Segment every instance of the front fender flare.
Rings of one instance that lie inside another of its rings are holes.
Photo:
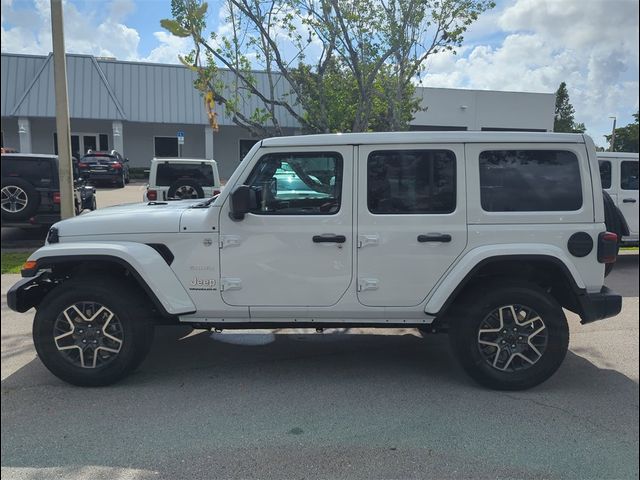
[[[36,261],[37,269],[47,268],[53,265],[61,263],[87,261],[104,261],[116,263],[126,268],[136,279],[162,313],[168,316],[189,314],[196,312],[196,307],[182,284],[173,271],[159,253],[153,248],[145,244],[133,242],[71,242],[46,245],[35,252],[29,257],[28,261]]]

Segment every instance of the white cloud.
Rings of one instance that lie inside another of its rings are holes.
[[[190,52],[193,46],[192,38],[181,38],[174,36],[167,32],[163,31],[160,31],[153,34],[160,44],[152,50],[147,57],[140,59],[144,61],[159,63],[179,63],[178,55],[184,55]]]
[[[609,115],[618,115],[618,124],[623,125],[631,121],[631,116],[638,108],[638,2],[634,0],[515,0],[481,19],[470,30],[465,46],[456,56],[444,52],[432,57],[423,85],[430,86],[545,92],[554,92],[562,81],[567,82],[571,101],[576,109],[576,121],[585,122],[596,143],[604,145],[603,135],[610,131]]]

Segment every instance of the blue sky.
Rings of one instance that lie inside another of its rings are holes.
[[[495,9],[482,15],[467,33],[465,42],[457,55],[439,54],[430,59],[423,85],[427,86],[543,92],[554,92],[561,81],[567,82],[572,103],[576,109],[576,120],[585,123],[596,144],[605,145],[603,135],[611,130],[611,115],[617,116],[619,126],[633,121],[631,115],[638,110],[638,50],[639,35],[638,22],[639,0],[499,0]],[[65,0],[65,24],[66,44],[68,52],[117,57],[117,59],[177,63],[177,55],[190,49],[189,40],[175,38],[160,29],[159,21],[170,16],[170,0]],[[2,0],[1,51],[16,53],[46,54],[51,50],[49,0]],[[210,2],[208,28],[219,31],[225,27],[219,23],[222,0]]]

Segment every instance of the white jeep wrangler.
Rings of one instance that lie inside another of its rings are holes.
[[[220,193],[221,189],[221,184],[216,161],[211,159],[169,158],[153,158],[149,172],[149,181],[143,194],[143,201],[154,201],[179,200],[199,198],[209,198]]]
[[[616,315],[621,309],[621,298],[603,286],[605,264],[616,261],[617,235],[606,231],[602,189],[594,143],[581,134],[438,132],[415,132],[302,136],[266,139],[253,146],[220,194],[212,199],[115,206],[57,223],[51,228],[46,245],[31,255],[22,272],[24,278],[8,291],[8,306],[20,312],[36,307],[33,336],[40,359],[58,377],[76,385],[106,385],[124,377],[140,363],[150,348],[154,324],[179,323],[205,329],[308,327],[415,327],[428,332],[448,332],[453,350],[468,373],[486,387],[515,390],[532,387],[550,377],[562,363],[568,348],[569,332],[563,308],[576,312],[586,323]]]

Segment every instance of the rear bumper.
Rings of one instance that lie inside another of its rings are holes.
[[[122,172],[82,172],[83,177],[89,180],[89,181],[93,180],[98,181],[114,181],[122,178]]]
[[[604,285],[599,293],[589,294],[584,294],[579,296],[582,324],[590,323],[599,320],[612,317],[620,313],[622,306],[622,299],[621,295],[615,293]]]

